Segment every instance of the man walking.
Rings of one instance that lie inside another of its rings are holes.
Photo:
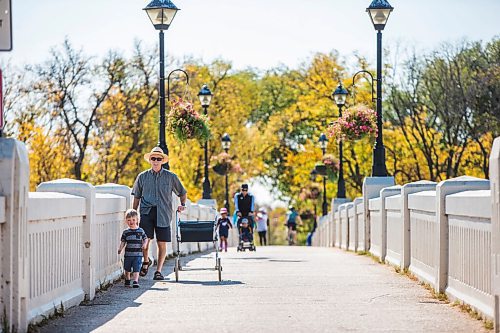
[[[151,164],[151,168],[139,174],[135,181],[132,191],[134,197],[133,208],[136,209],[140,206],[140,226],[145,232],[148,238],[143,253],[144,260],[141,269],[140,275],[145,276],[151,263],[148,257],[149,245],[151,240],[156,236],[158,248],[158,261],[157,268],[153,278],[155,280],[165,280],[161,272],[166,257],[167,249],[167,242],[171,242],[171,233],[172,207],[173,193],[180,197],[181,204],[177,209],[178,213],[184,210],[187,197],[187,193],[184,187],[178,178],[177,175],[163,168],[162,165],[168,162],[168,157],[161,148],[155,147],[143,157]]]

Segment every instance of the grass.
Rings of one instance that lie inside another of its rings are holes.
[[[103,282],[99,281],[99,287],[98,291],[102,291],[100,292],[106,291],[114,284],[110,281],[103,280],[105,281]]]
[[[457,307],[463,312],[469,314],[470,317],[474,319],[479,321],[483,321],[483,325],[486,329],[491,330],[493,330],[494,326],[494,322],[493,321],[486,318],[479,312],[468,304],[465,303],[458,300],[456,300],[452,305],[452,306]]]
[[[385,264],[385,261],[381,260],[380,257],[374,255],[368,251],[358,251],[357,254],[360,255],[367,256],[371,258],[376,262],[381,264]]]
[[[60,307],[58,308],[55,304],[53,313],[48,316],[42,315],[42,320],[34,324],[32,323],[28,325],[27,333],[35,333],[39,331],[39,328],[45,325],[51,320],[55,318],[64,317],[65,310],[64,305],[61,300]]]

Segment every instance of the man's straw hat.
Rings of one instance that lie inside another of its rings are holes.
[[[153,156],[157,157],[161,157],[163,158],[162,163],[163,164],[167,163],[169,158],[168,155],[164,154],[163,150],[159,147],[154,147],[151,151],[150,153],[146,153],[144,156],[144,159],[149,162],[150,162],[150,158]]]

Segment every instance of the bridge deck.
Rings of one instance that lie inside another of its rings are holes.
[[[444,304],[432,298],[429,292],[407,277],[396,274],[390,267],[374,263],[370,258],[333,249],[297,247],[258,247],[257,252],[236,253],[235,248],[223,254],[223,283],[218,283],[215,271],[200,271],[180,272],[181,283],[172,282],[173,274],[169,275],[170,281],[156,282],[151,280],[151,269],[147,279],[141,279],[141,289],[126,289],[119,283],[98,297],[90,304],[68,310],[64,317],[52,321],[41,329],[42,332],[112,332],[129,331],[152,332],[229,332],[243,331],[264,332],[344,332],[487,332],[480,321],[476,321],[448,304]],[[210,255],[189,256],[191,267],[202,267],[214,265]],[[172,261],[168,262],[164,272],[172,273]]]

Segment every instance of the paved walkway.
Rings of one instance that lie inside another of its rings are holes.
[[[258,247],[257,252],[236,253],[235,248],[223,254],[223,283],[217,282],[216,272],[210,271],[181,272],[181,282],[166,281],[153,283],[150,276],[142,281],[141,289],[126,289],[120,283],[99,296],[91,305],[77,307],[68,311],[63,318],[54,320],[42,328],[40,332],[218,332],[435,332],[487,332],[482,324],[448,304],[443,304],[431,297],[429,292],[415,282],[402,275],[396,274],[392,268],[376,263],[370,258],[334,249],[298,247]],[[214,266],[211,255],[189,256],[191,267]],[[172,261],[165,268],[165,272],[172,273]]]

